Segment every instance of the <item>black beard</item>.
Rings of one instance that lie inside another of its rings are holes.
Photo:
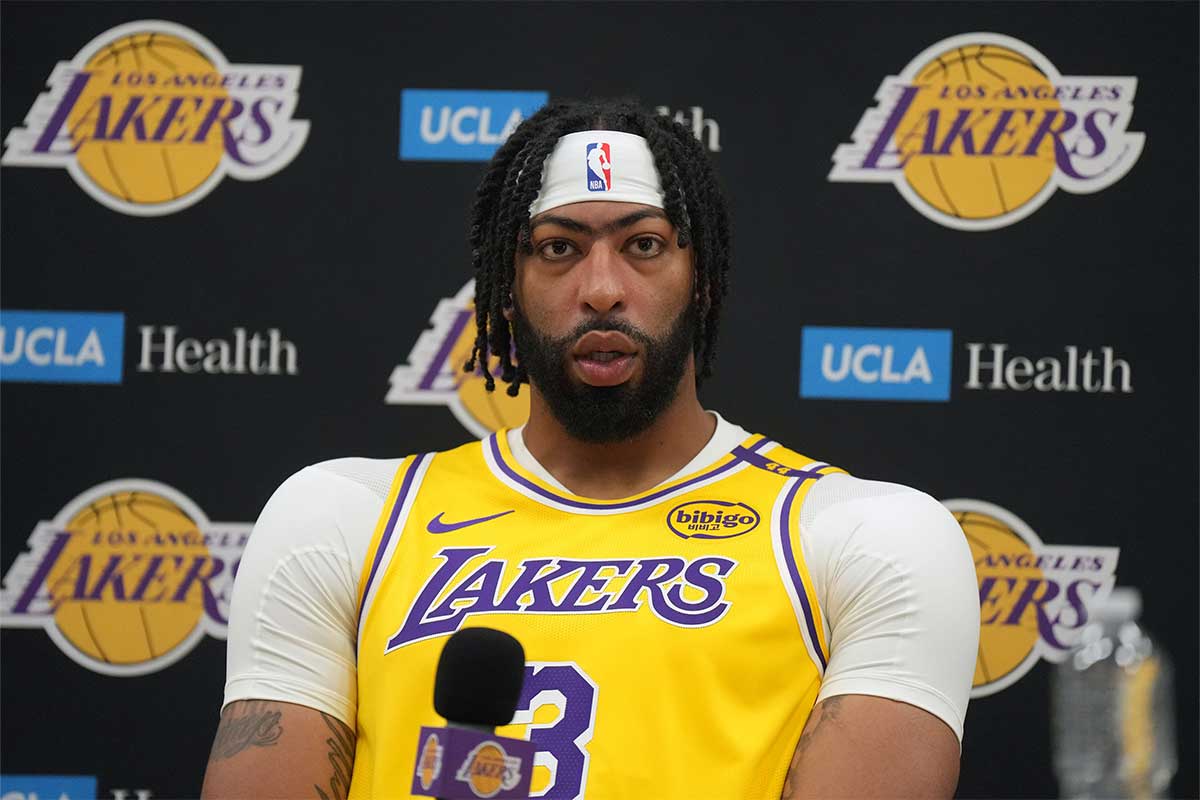
[[[666,335],[657,340],[623,320],[598,320],[583,323],[568,335],[558,338],[547,336],[532,327],[514,302],[512,325],[518,356],[532,382],[546,400],[553,415],[573,438],[590,443],[610,443],[629,439],[650,427],[675,398],[693,346],[697,319],[696,303],[692,302],[676,317]],[[592,386],[574,379],[568,371],[572,348],[579,338],[590,331],[619,331],[640,345],[644,363],[640,382],[607,387]]]

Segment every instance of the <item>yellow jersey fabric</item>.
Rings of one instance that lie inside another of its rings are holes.
[[[549,798],[607,800],[659,798],[779,798],[792,753],[817,697],[828,656],[827,625],[814,593],[799,541],[799,510],[810,487],[824,475],[839,471],[755,434],[705,468],[624,500],[595,500],[564,493],[519,466],[508,447],[506,430],[453,450],[404,458],[397,471],[364,564],[359,603],[357,747],[350,798],[410,798],[421,725],[444,725],[431,704],[436,664],[447,637],[463,627],[486,626],[509,632],[524,644],[527,662],[522,696],[513,724],[497,730],[500,735],[529,739],[537,745],[532,792]]]

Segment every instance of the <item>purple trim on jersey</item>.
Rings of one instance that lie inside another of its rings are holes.
[[[754,466],[784,477],[819,478],[822,474],[816,469],[804,469],[788,467],[772,461],[770,457],[739,446],[732,451],[734,456]],[[824,467],[829,465],[820,465]]]
[[[781,510],[780,529],[781,543],[785,561],[805,617],[805,623],[823,672],[827,665],[821,646],[820,640],[815,626],[813,612],[808,600],[804,585],[797,567],[791,543],[789,524],[791,509],[795,495],[806,480],[824,477],[820,472],[808,477],[796,481],[788,491]]]
[[[358,626],[361,627],[362,616],[371,587],[393,533],[401,509],[404,505],[412,485],[415,474],[420,466],[431,454],[427,453],[415,456],[409,466],[403,479],[395,501],[393,505],[385,531],[376,550],[372,566],[362,593],[362,602],[358,610]]]
[[[494,434],[487,439],[491,452],[502,472],[525,488],[544,498],[575,508],[587,510],[624,510],[649,503],[697,483],[724,473],[738,465],[739,459],[735,458],[722,466],[701,474],[682,483],[667,487],[642,498],[616,503],[602,503],[578,501],[546,489],[520,475],[504,461],[498,443],[498,434]],[[763,437],[752,445],[751,450],[756,451],[771,441]]]

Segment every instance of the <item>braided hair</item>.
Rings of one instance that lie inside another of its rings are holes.
[[[689,129],[668,117],[648,113],[629,100],[608,101],[567,101],[548,104],[521,124],[495,154],[476,193],[469,234],[475,278],[476,339],[463,371],[471,372],[480,366],[488,392],[496,385],[488,366],[489,354],[498,358],[500,377],[508,385],[507,394],[516,396],[528,377],[517,353],[515,361],[510,324],[503,314],[511,302],[517,247],[528,253],[532,247],[529,208],[541,189],[543,165],[562,135],[585,130],[613,130],[639,135],[647,140],[664,191],[664,212],[677,231],[679,247],[694,246],[695,289],[699,304],[693,349],[697,361],[696,384],[712,374],[719,317],[726,292],[731,257],[728,213],[712,167],[702,147]]]

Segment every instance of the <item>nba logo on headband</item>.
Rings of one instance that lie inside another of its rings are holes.
[[[528,210],[531,217],[556,207],[579,202],[598,201],[637,203],[663,209],[664,205],[662,186],[649,145],[643,137],[621,131],[603,130],[571,132],[560,138],[544,163],[541,189]],[[613,157],[619,162],[619,182],[613,182]]]
[[[586,171],[587,189],[591,192],[606,192],[612,189],[611,173],[611,155],[609,143],[589,143],[586,147]]]

